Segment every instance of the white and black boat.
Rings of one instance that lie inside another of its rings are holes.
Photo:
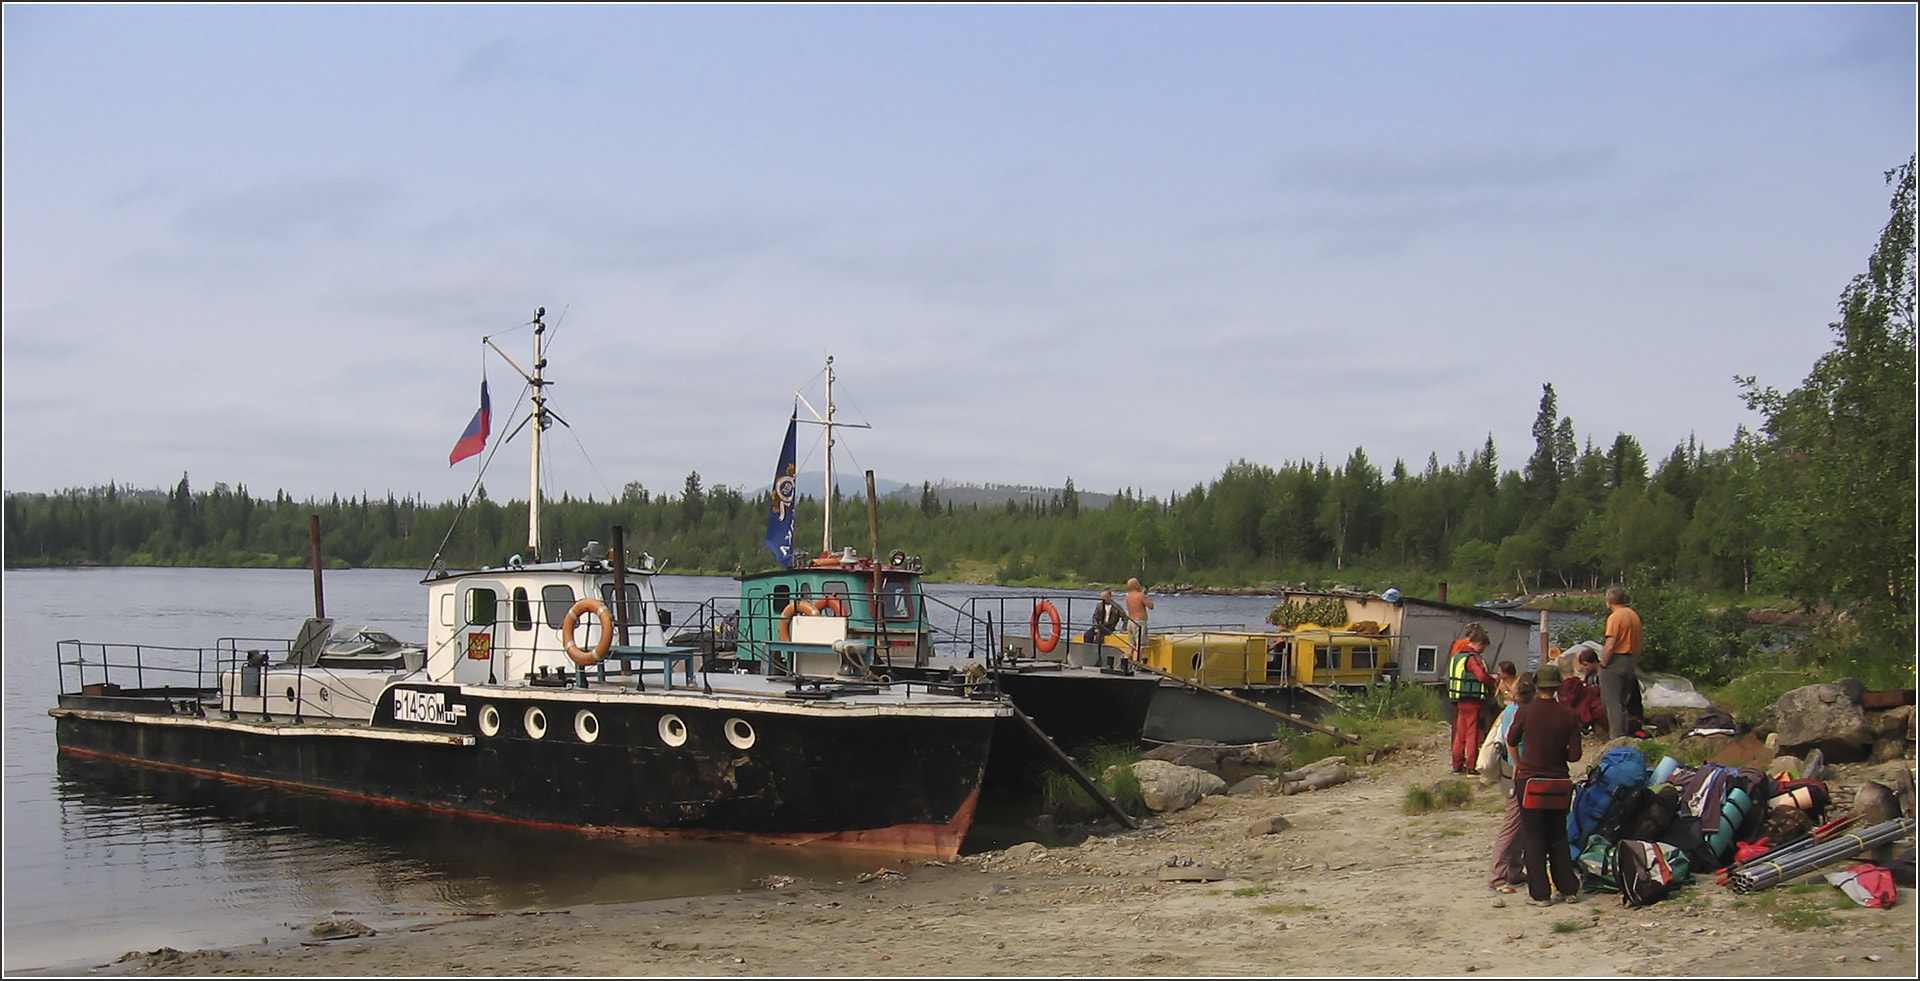
[[[610,551],[590,542],[577,559],[539,561],[539,434],[546,425],[540,316],[535,315],[531,430],[535,480],[529,511],[529,560],[458,573],[436,568],[427,575],[425,642],[411,645],[368,629],[337,630],[319,608],[292,642],[224,638],[207,650],[61,641],[61,693],[53,714],[60,752],[497,820],[646,836],[680,836],[863,848],[902,856],[949,857],[957,853],[974,815],[996,721],[1013,710],[990,692],[932,682],[883,684],[826,676],[708,671],[700,650],[667,643],[671,619],[653,600],[653,560],[627,557],[616,528]]]

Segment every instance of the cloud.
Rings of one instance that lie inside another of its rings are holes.
[[[343,238],[360,233],[397,194],[390,184],[369,179],[345,178],[296,178],[229,193],[209,195],[188,204],[177,219],[181,229],[218,238],[252,241],[279,241],[311,232]]]
[[[1509,147],[1481,149],[1449,148],[1418,156],[1400,156],[1352,150],[1333,150],[1293,155],[1279,164],[1277,181],[1282,189],[1337,194],[1366,198],[1449,195],[1509,192],[1582,183],[1608,175],[1615,154],[1606,148],[1588,147],[1542,150]]]

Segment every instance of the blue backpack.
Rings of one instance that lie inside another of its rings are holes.
[[[1567,816],[1568,842],[1584,843],[1597,832],[1628,795],[1647,786],[1649,768],[1646,759],[1639,749],[1631,746],[1621,746],[1608,751],[1590,768],[1587,776],[1577,787]]]

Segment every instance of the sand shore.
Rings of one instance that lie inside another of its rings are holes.
[[[1454,976],[1472,973],[1541,976],[1915,976],[1917,943],[1912,890],[1890,911],[1859,909],[1832,887],[1741,896],[1705,880],[1654,906],[1630,911],[1612,894],[1543,909],[1486,889],[1487,854],[1499,817],[1497,792],[1479,787],[1466,808],[1409,816],[1401,810],[1406,788],[1447,778],[1439,731],[1429,744],[1361,768],[1351,783],[1293,796],[1214,797],[1135,832],[1089,839],[1078,847],[1049,849],[1030,843],[943,864],[879,864],[859,882],[787,882],[725,896],[484,916],[351,916],[343,931],[365,926],[372,934],[322,940],[304,923],[258,945],[215,951],[140,951],[111,964],[72,966],[42,974],[366,976],[519,975],[652,976]],[[1254,827],[1278,816],[1286,827],[1263,835]]]

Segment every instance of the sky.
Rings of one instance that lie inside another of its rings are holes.
[[[1656,461],[1691,438],[1712,449],[1761,421],[1742,404],[1736,375],[1789,390],[1832,345],[1839,293],[1865,265],[1888,214],[1886,174],[1915,150],[1915,7],[1879,6],[89,6],[5,5],[0,483],[11,493],[97,486],[243,485],[253,495],[457,498],[482,477],[495,499],[527,496],[525,433],[488,458],[446,463],[488,380],[496,439],[514,426],[522,377],[482,339],[529,367],[533,310],[546,308],[550,403],[566,424],[547,433],[546,494],[609,499],[630,482],[677,495],[688,475],[753,492],[768,484],[797,391],[820,410],[823,366],[833,356],[839,422],[838,469],[903,482],[998,483],[1181,494],[1235,463],[1343,462],[1359,447],[1379,469],[1451,462],[1493,438],[1503,470],[1522,466],[1546,383],[1584,444],[1632,434]],[[821,469],[818,427],[802,427],[801,470]]]

